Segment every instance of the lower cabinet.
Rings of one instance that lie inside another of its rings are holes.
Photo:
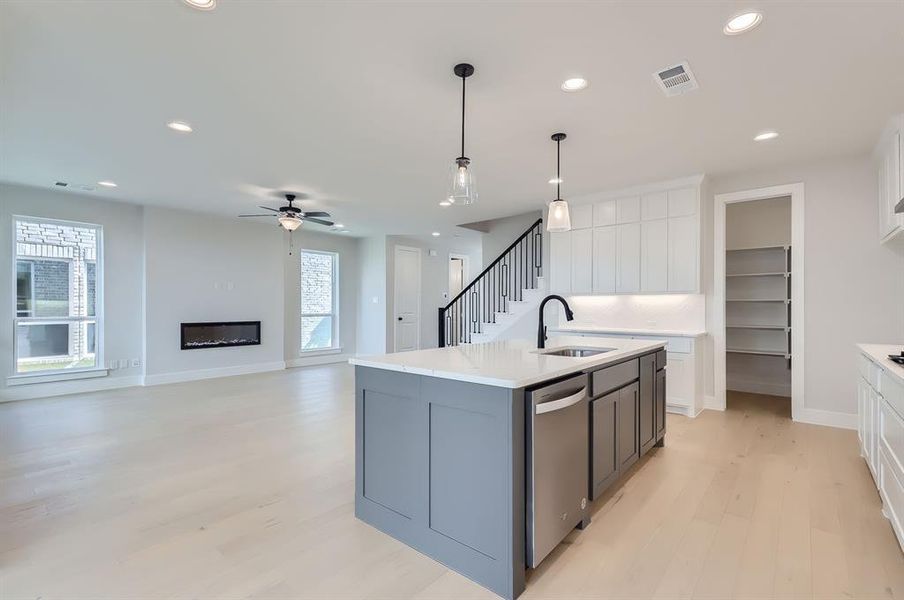
[[[858,435],[861,445],[861,453],[874,479],[883,504],[883,514],[888,518],[901,546],[904,551],[904,383],[891,375],[864,353],[860,357],[858,385]]]
[[[661,352],[658,362],[656,354],[651,354],[592,373],[590,378],[593,383],[592,394],[596,396],[590,403],[590,436],[591,441],[590,482],[590,498],[596,499],[646,452],[654,446],[662,442],[665,432],[665,388],[666,382],[665,353]]]

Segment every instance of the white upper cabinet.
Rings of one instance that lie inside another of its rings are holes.
[[[588,204],[584,205],[569,206],[569,210],[572,227],[573,230],[584,229],[590,229],[593,225],[593,205]]]
[[[667,218],[669,215],[669,205],[668,192],[663,191],[648,194],[644,194],[641,198],[641,219],[644,221]]]
[[[893,119],[891,124],[882,136],[876,152],[878,168],[879,239],[884,242],[896,237],[904,231],[904,215],[895,213],[896,204],[904,197],[904,147],[902,147],[902,137],[904,137],[904,115],[899,115]]]
[[[593,232],[593,241],[592,264],[593,273],[592,280],[592,294],[612,294],[616,292],[617,254],[617,226],[612,226],[594,227]]]
[[[593,228],[572,230],[571,240],[572,246],[571,258],[572,264],[571,293],[578,295],[592,294],[592,284]]]
[[[617,224],[638,222],[640,220],[641,210],[641,200],[639,196],[629,197],[617,199]]]
[[[626,223],[617,226],[616,273],[616,291],[620,293],[636,293],[640,291],[641,267],[641,238],[640,223]]]
[[[700,190],[702,176],[640,187],[620,192],[599,194],[570,204],[572,231],[550,234],[550,291],[571,294],[700,293]]]
[[[662,219],[641,222],[641,292],[659,292],[668,289],[669,237],[669,219]]]
[[[617,224],[617,200],[607,200],[593,205],[593,227],[599,227],[608,226]]]

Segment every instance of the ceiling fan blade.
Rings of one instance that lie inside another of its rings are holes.
[[[259,208],[272,211],[275,212],[279,212],[279,210],[270,207],[264,206],[259,206]]]
[[[264,213],[266,214],[246,214],[238,215],[238,217],[270,217],[275,216],[269,213]]]
[[[329,221],[324,220],[315,218],[311,218],[306,216],[302,216],[301,219],[305,221],[316,223],[327,226],[333,226],[334,223]]]
[[[314,211],[310,212],[303,212],[302,215],[306,217],[328,217],[332,216],[329,213],[321,211]]]

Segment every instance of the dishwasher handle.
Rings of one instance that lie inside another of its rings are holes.
[[[561,410],[572,406],[578,403],[586,397],[586,386],[574,394],[558,399],[537,404],[535,410],[537,415]]]

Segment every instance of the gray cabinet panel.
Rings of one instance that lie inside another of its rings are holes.
[[[432,403],[430,409],[430,459],[429,520],[431,529],[494,559],[500,557],[505,551],[503,522],[498,518],[505,498],[505,482],[498,477],[503,468],[501,461],[505,453],[500,443],[498,418],[493,415]]]
[[[666,369],[659,369],[656,374],[656,436],[658,445],[662,445],[662,441],[666,431],[666,395],[667,390]]]
[[[639,358],[639,442],[641,455],[645,454],[656,443],[655,432],[655,392],[656,358],[655,354],[649,354]]]
[[[636,382],[619,390],[616,413],[618,425],[617,436],[619,469],[623,470],[632,465],[639,457],[638,430],[638,420],[639,387]]]
[[[363,480],[365,497],[409,519],[413,518],[417,511],[417,475],[420,470],[418,452],[419,431],[421,427],[417,399],[375,391],[366,391],[363,400],[364,451]]]
[[[637,379],[638,375],[638,359],[633,359],[592,372],[592,395],[596,397],[621,387]]]
[[[598,498],[618,477],[618,463],[616,407],[620,392],[616,391],[591,402],[591,484],[590,495],[592,499]]]

